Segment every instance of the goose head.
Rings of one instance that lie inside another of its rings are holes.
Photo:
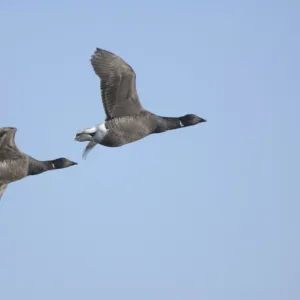
[[[52,161],[52,162],[54,169],[59,169],[66,168],[72,166],[77,165],[77,163],[67,159],[68,158],[59,158]]]
[[[184,127],[191,126],[195,125],[199,123],[206,122],[206,120],[194,114],[188,114],[184,116],[179,118],[181,122],[181,123]]]

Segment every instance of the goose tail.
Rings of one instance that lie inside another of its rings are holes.
[[[88,141],[92,141],[92,138],[93,136],[96,132],[96,127],[93,127],[85,129],[79,131],[73,139],[79,142]]]

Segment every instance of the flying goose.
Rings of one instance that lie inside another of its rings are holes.
[[[19,180],[27,176],[32,175],[36,175],[42,173],[46,171],[64,168],[72,166],[78,164],[65,158],[59,158],[54,160],[44,161],[40,161],[33,158],[21,152],[17,147],[15,143],[15,136],[17,129],[13,127],[5,127],[0,129],[0,200],[9,182],[10,183]]]
[[[138,140],[155,133],[161,133],[166,131],[194,125],[207,121],[193,114],[188,114],[181,117],[162,117],[154,114],[144,109],[140,103],[136,88],[136,75],[132,67],[125,62],[122,58],[108,51],[97,48],[91,58],[91,63],[95,72],[100,79],[101,95],[104,108],[106,115],[106,120],[101,124],[79,131],[76,135],[74,139],[79,142],[89,141],[83,153],[83,158],[85,158],[91,149],[98,144],[109,147],[118,147]]]

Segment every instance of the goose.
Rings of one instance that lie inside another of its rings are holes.
[[[33,158],[21,152],[17,147],[15,143],[15,135],[18,128],[12,127],[4,127],[0,129],[0,200],[7,186],[7,185],[15,181],[22,179],[27,176],[35,175],[51,170],[66,168],[78,164],[65,158],[60,158],[52,160],[44,161],[40,161]]]
[[[95,73],[99,77],[102,100],[106,117],[105,121],[92,127],[78,131],[74,139],[79,142],[89,142],[83,152],[83,158],[86,158],[89,152],[98,144],[108,147],[119,147],[139,140],[149,135],[186,127],[195,125],[199,123],[206,122],[206,120],[194,114],[189,114],[179,117],[165,117],[159,116],[144,109],[140,102],[136,87],[136,74],[132,67],[128,64],[119,56],[107,50],[96,48],[91,58],[91,63]]]

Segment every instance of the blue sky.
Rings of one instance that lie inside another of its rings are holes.
[[[292,300],[300,298],[299,278],[300,274],[299,163],[300,144],[299,139],[299,50],[299,3],[295,1],[187,1],[180,2],[166,1],[44,1],[1,1],[0,20],[1,31],[0,72],[1,126],[17,126],[17,147],[36,158],[43,160],[64,156],[79,162],[78,166],[25,179],[9,185],[0,203],[0,298],[7,300],[63,300],[67,299],[146,300],[221,300]],[[81,158],[84,145],[72,140],[77,131],[103,121],[105,117],[100,98],[99,82],[88,60],[97,46],[121,55],[136,70],[138,92],[144,107],[162,116],[177,116],[194,113],[208,120],[205,124],[149,137],[135,143],[114,149],[97,146],[84,162]]]

